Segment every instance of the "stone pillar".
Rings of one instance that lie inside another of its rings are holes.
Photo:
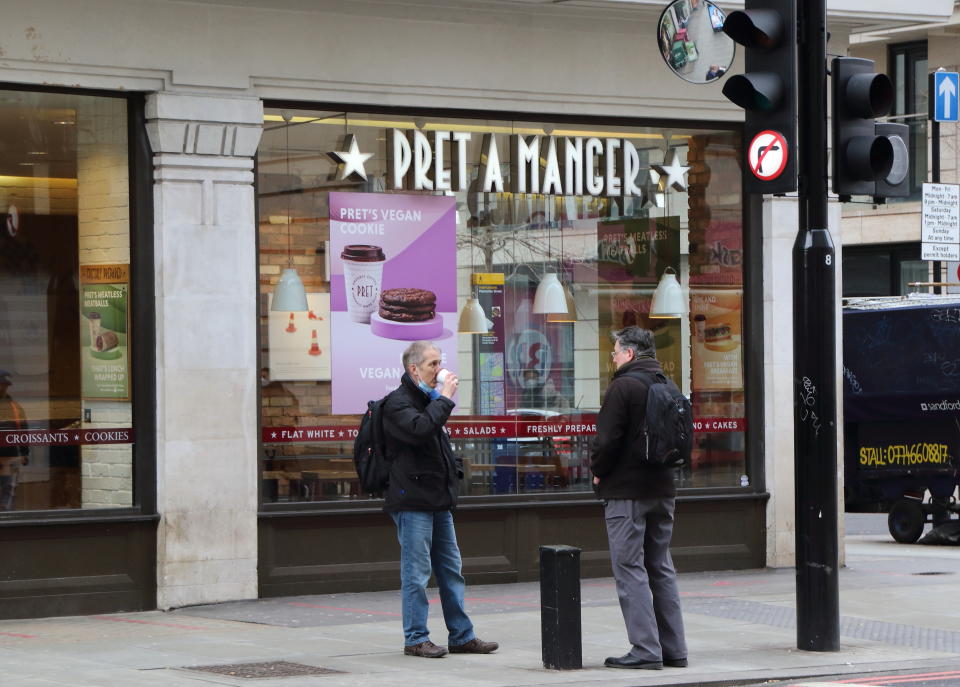
[[[186,605],[257,597],[257,445],[256,295],[257,289],[253,160],[262,131],[262,103],[256,99],[156,93],[147,98],[147,127],[154,158],[157,398],[157,504],[161,518],[158,531],[157,606],[164,609]]]
[[[796,198],[780,198],[766,197],[763,206],[763,295],[764,376],[765,402],[763,430],[764,434],[766,490],[771,494],[767,506],[766,558],[768,567],[790,567],[795,565],[795,521],[793,347],[793,248],[798,232],[798,202]],[[844,562],[843,533],[843,450],[842,397],[842,325],[839,301],[841,292],[841,269],[840,203],[831,203],[828,209],[828,221],[836,252],[837,334],[837,371],[836,388],[838,412],[837,481],[840,500],[840,563]]]

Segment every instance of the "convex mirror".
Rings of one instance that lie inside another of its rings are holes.
[[[704,84],[718,80],[726,73],[734,59],[736,43],[722,31],[726,15],[718,6],[708,0],[675,0],[664,9],[658,23],[658,48],[668,67],[678,76],[691,83]]]

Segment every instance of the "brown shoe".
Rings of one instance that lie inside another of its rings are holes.
[[[443,647],[435,645],[432,641],[427,640],[418,644],[404,646],[404,654],[406,655],[430,658],[440,658],[444,656],[448,653],[447,649]]]
[[[494,642],[486,642],[478,638],[475,638],[461,645],[450,645],[449,648],[450,653],[461,653],[484,654],[488,654],[496,651],[499,647],[498,643]]]

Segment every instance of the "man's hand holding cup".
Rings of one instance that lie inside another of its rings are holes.
[[[459,384],[459,377],[454,373],[446,369],[441,369],[437,374],[437,381],[441,386],[440,394],[451,400],[457,389]]]

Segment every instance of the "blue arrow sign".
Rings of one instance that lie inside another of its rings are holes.
[[[929,96],[931,101],[935,103],[933,120],[940,122],[955,122],[960,121],[960,75],[956,72],[941,72],[934,72],[933,89]]]

